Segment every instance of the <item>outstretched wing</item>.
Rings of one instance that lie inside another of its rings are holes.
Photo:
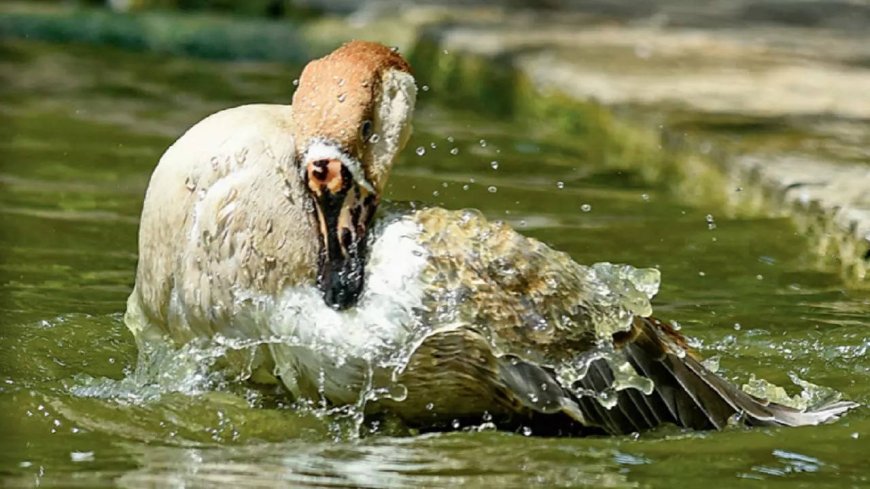
[[[684,338],[666,324],[637,313],[648,309],[648,297],[641,289],[644,283],[615,283],[626,290],[615,290],[614,282],[603,280],[593,269],[576,264],[567,256],[497,223],[489,223],[477,213],[428,209],[418,212],[416,218],[422,225],[421,239],[430,255],[423,279],[432,285],[423,315],[427,324],[446,325],[431,332],[416,350],[400,379],[409,386],[408,404],[394,407],[408,420],[425,424],[469,417],[479,423],[484,410],[508,425],[529,426],[539,432],[554,433],[596,431],[614,434],[641,431],[666,423],[697,429],[721,429],[736,415],[749,424],[812,425],[835,418],[854,405],[840,402],[807,413],[750,396],[703,366],[689,350]],[[435,402],[428,412],[420,407],[426,402]],[[637,387],[624,388],[626,377]]]

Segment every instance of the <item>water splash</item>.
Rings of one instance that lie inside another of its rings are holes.
[[[807,410],[811,411],[831,404],[841,400],[841,393],[831,388],[820,386],[801,379],[793,372],[789,372],[789,377],[793,384],[801,388],[800,393],[790,396],[784,388],[752,375],[746,384],[742,385],[742,390],[751,395],[803,411]]]
[[[76,396],[103,399],[113,399],[139,405],[159,400],[161,396],[170,393],[179,393],[191,396],[200,395],[220,388],[226,385],[227,379],[225,373],[214,367],[226,354],[228,348],[208,340],[200,339],[187,344],[177,349],[165,343],[144,343],[140,345],[139,355],[136,366],[122,379],[96,378],[81,374],[74,377],[74,382],[69,391]]]

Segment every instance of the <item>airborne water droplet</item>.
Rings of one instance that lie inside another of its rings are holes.
[[[429,87],[428,85],[424,85],[421,87],[422,91],[426,92],[429,91]]]
[[[523,435],[526,436],[531,436],[533,433],[533,431],[531,427],[527,426],[523,426],[521,430]]]
[[[560,181],[559,180],[556,184],[557,188],[559,189],[563,189],[565,185],[564,182]]]
[[[454,429],[459,429],[459,428],[461,425],[460,421],[458,419],[454,419],[451,424]]]
[[[480,138],[479,143],[481,147],[486,147],[487,145],[487,141],[485,139],[481,139]]]
[[[716,225],[713,217],[712,214],[708,214],[704,217],[707,223],[708,230],[711,230],[716,229]]]
[[[292,85],[294,86],[298,86],[299,84],[299,79],[295,79],[292,81]]]
[[[592,206],[589,204],[582,204],[581,207],[581,211],[584,212],[589,212],[592,210]]]
[[[425,155],[426,151],[424,147],[420,146],[416,148],[416,151],[415,151],[418,156],[422,156]]]

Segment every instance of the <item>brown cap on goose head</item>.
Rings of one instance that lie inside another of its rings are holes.
[[[295,146],[303,178],[315,204],[321,243],[318,271],[318,283],[327,304],[339,310],[354,305],[362,292],[366,254],[366,233],[378,204],[393,162],[410,137],[412,114],[416,99],[416,87],[407,62],[394,50],[376,43],[352,40],[324,58],[310,62],[305,68],[293,98]]]

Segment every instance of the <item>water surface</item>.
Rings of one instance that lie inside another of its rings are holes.
[[[552,439],[489,431],[417,435],[395,426],[359,434],[350,415],[292,408],[279,390],[229,382],[208,369],[217,351],[165,358],[149,371],[136,371],[136,346],[120,319],[135,275],[137,222],[148,177],[161,152],[187,127],[217,109],[249,102],[288,102],[300,67],[265,63],[214,63],[89,47],[5,41],[0,46],[0,435],[0,478],[5,486],[188,486],[193,485],[272,486],[279,482],[325,486],[392,487],[448,486],[511,487],[678,487],[747,485],[753,487],[854,487],[870,485],[870,419],[863,408],[832,425],[794,429],[738,429],[717,433],[689,433],[670,428],[636,437]],[[609,261],[659,267],[664,284],[655,305],[657,315],[678,321],[704,355],[720,357],[725,375],[741,383],[752,373],[788,385],[787,373],[834,388],[862,404],[870,401],[868,346],[870,292],[844,288],[833,273],[817,266],[804,241],[785,218],[728,215],[722,208],[686,204],[663,183],[645,182],[637,173],[592,159],[603,143],[553,129],[544,121],[503,120],[441,106],[436,99],[450,95],[422,91],[415,135],[390,182],[387,199],[426,201],[452,208],[475,207],[586,262]]]

